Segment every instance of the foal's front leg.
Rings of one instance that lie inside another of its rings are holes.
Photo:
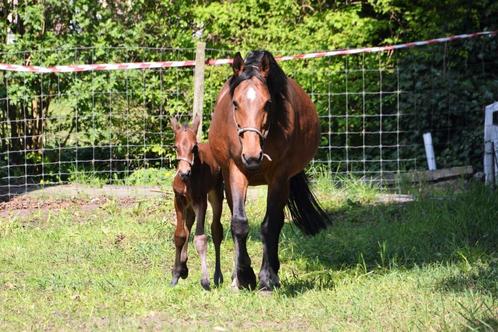
[[[207,206],[207,198],[204,196],[202,200],[196,203],[194,207],[197,217],[196,229],[194,239],[194,243],[197,251],[200,257],[201,263],[201,269],[202,273],[201,284],[204,289],[209,290],[210,286],[209,275],[207,267],[207,237],[205,234],[205,217]]]
[[[245,288],[256,289],[256,277],[251,266],[251,260],[248,254],[246,245],[249,228],[248,220],[245,211],[245,202],[248,184],[248,180],[234,164],[229,171],[228,189],[230,193],[227,198],[232,212],[231,227],[232,236],[234,241],[235,249],[235,265],[232,285],[239,288]]]
[[[173,286],[177,284],[180,277],[183,279],[187,278],[188,274],[187,262],[188,258],[187,252],[189,235],[195,216],[191,208],[189,208],[186,198],[180,195],[175,195],[175,198],[174,202],[177,220],[174,239],[176,250],[175,261],[172,272],[172,278],[171,285]]]

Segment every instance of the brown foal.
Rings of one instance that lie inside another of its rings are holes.
[[[220,221],[222,212],[223,190],[223,180],[219,166],[213,158],[210,147],[207,143],[197,143],[196,137],[200,121],[197,114],[191,126],[179,124],[175,118],[171,118],[171,126],[175,135],[175,147],[178,164],[177,171],[172,184],[175,196],[174,202],[177,220],[174,238],[176,249],[175,262],[172,271],[172,286],[176,285],[179,278],[185,279],[188,275],[187,261],[188,257],[187,252],[188,241],[192,226],[197,217],[194,240],[194,244],[201,260],[202,277],[201,284],[204,289],[209,290],[210,286],[209,276],[206,259],[207,253],[207,237],[205,233],[205,217],[208,199],[213,211],[213,220],[211,226],[211,230],[215,251],[216,259],[214,277],[214,282],[217,287],[223,280],[220,265],[220,247],[223,236],[223,228]]]

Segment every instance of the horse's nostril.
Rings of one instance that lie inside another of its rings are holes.
[[[257,169],[260,165],[263,158],[263,154],[261,150],[259,153],[259,154],[254,156],[248,157],[244,154],[241,155],[244,166],[248,169]]]

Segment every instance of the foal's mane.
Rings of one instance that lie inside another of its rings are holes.
[[[240,83],[253,77],[256,77],[267,85],[272,101],[272,104],[274,109],[280,110],[287,93],[287,77],[276,61],[272,54],[270,52],[263,50],[257,50],[249,53],[245,59],[243,72],[238,75],[233,75],[229,81],[230,93],[233,97],[234,90]],[[266,56],[269,61],[269,70],[266,80],[261,74],[259,70],[261,66],[262,60]]]

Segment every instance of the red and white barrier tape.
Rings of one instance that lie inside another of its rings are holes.
[[[96,64],[66,65],[49,67],[35,66],[27,66],[7,64],[0,64],[0,70],[7,71],[23,72],[42,73],[53,73],[72,72],[93,71],[123,70],[138,69],[164,68],[179,67],[191,67],[195,66],[195,61],[190,60],[184,61],[174,61],[152,62],[105,64]],[[463,34],[442,38],[386,46],[339,50],[276,57],[276,61],[286,61],[300,59],[308,59],[346,55],[365,53],[372,53],[397,50],[401,49],[448,42],[457,40],[473,38],[481,36],[495,36],[498,31],[485,31],[468,34]],[[233,63],[231,58],[229,59],[216,59],[207,61],[207,65],[221,65]]]

